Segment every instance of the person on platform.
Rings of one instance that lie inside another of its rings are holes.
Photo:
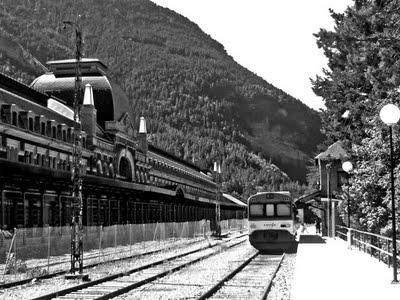
[[[315,222],[316,232],[318,234],[322,233],[321,232],[321,225],[320,220],[318,217]]]

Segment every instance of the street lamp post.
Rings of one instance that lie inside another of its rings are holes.
[[[348,228],[352,227],[351,226],[350,221],[350,201],[349,184],[349,177],[347,183],[348,183],[347,198],[347,210]],[[353,167],[352,163],[349,161],[347,161],[342,164],[342,168],[350,177],[350,172],[352,171]]]
[[[384,105],[380,111],[380,118],[385,124],[389,126],[390,151],[390,158],[391,180],[391,195],[392,217],[392,236],[393,250],[392,254],[393,258],[393,279],[392,283],[398,283],[397,274],[397,250],[396,231],[395,208],[395,201],[394,178],[394,171],[393,150],[392,131],[392,127],[399,121],[400,117],[400,110],[396,105],[392,104]]]
[[[82,56],[82,32],[81,28],[77,23],[70,21],[64,21],[64,27],[69,26],[73,27],[75,34],[75,57],[76,61],[75,70],[75,82],[73,108],[74,112],[74,133],[73,156],[72,178],[73,186],[72,196],[73,206],[72,220],[71,243],[71,273],[73,275],[66,278],[87,277],[87,275],[83,275],[83,211],[82,186],[82,175],[81,168],[82,150],[81,146],[82,132],[80,116],[81,96],[81,76],[80,63]],[[78,271],[80,275],[75,275],[76,271]]]
[[[331,171],[332,165],[333,164],[329,163],[327,165],[326,163],[327,179],[327,195],[328,199],[327,220],[327,236],[330,237],[334,237],[333,233],[332,224],[333,224],[332,219],[332,206],[331,189],[331,185],[330,181],[331,177]]]

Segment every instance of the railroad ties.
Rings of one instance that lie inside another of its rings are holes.
[[[221,252],[220,247],[214,247],[220,244],[227,248],[231,248],[247,242],[247,236],[237,236],[222,242],[216,244],[169,257],[156,262],[119,273],[104,277],[100,279],[78,285],[53,293],[35,298],[35,300],[54,299],[61,299],[65,300],[80,299],[87,300],[98,299],[109,299],[121,295],[146,284],[180,270],[190,265],[208,258]]]
[[[212,299],[261,299],[266,299],[272,285],[273,280],[281,265],[285,255],[262,255],[258,252],[249,258],[234,270],[230,272],[227,276],[197,299],[199,300]]]

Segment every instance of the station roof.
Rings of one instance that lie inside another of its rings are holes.
[[[306,204],[312,201],[321,201],[321,191],[319,190],[315,191],[313,191],[307,194],[305,194],[294,200],[296,201],[293,202],[298,203],[302,203]]]
[[[347,152],[344,148],[342,141],[338,141],[333,144],[329,146],[327,150],[319,154],[315,157],[315,159],[320,160],[340,160],[345,159],[349,156]]]
[[[236,198],[231,195],[223,193],[224,194],[222,194],[224,198],[238,205],[243,207],[247,207],[247,204],[243,203],[243,202]]]
[[[134,119],[132,114],[131,107],[129,100],[126,95],[118,85],[108,79],[106,75],[107,67],[97,59],[87,58],[80,61],[81,71],[82,88],[88,83],[92,86],[94,99],[94,104],[97,110],[97,122],[104,130],[106,121],[118,120],[126,111],[131,115],[131,119]],[[69,59],[65,60],[51,61],[47,63],[51,71],[40,76],[31,83],[31,87],[42,92],[60,99],[64,100],[67,106],[73,107],[75,84],[75,59]]]
[[[76,73],[75,67],[77,60],[75,59],[67,59],[63,60],[59,60],[49,61],[46,63],[51,71],[57,76],[71,76],[69,75],[75,76],[75,71]],[[105,75],[107,70],[107,66],[98,59],[90,58],[82,58],[79,63],[80,63],[80,68],[81,74],[86,75],[91,75],[89,74],[98,75]]]

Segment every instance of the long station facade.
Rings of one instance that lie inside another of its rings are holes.
[[[133,223],[184,221],[207,219],[214,222],[217,205],[221,212],[221,219],[243,217],[244,206],[219,193],[215,181],[209,172],[166,152],[147,142],[146,121],[141,117],[139,132],[133,121],[134,117],[131,104],[122,90],[107,77],[107,67],[98,59],[84,59],[80,62],[83,97],[80,114],[82,147],[81,172],[83,176],[83,225],[106,225]],[[66,226],[70,224],[72,209],[71,195],[72,187],[71,174],[73,158],[74,132],[73,108],[76,60],[48,61],[49,71],[35,79],[29,86],[0,73],[0,180],[1,202],[0,225],[3,230],[21,227]]]

